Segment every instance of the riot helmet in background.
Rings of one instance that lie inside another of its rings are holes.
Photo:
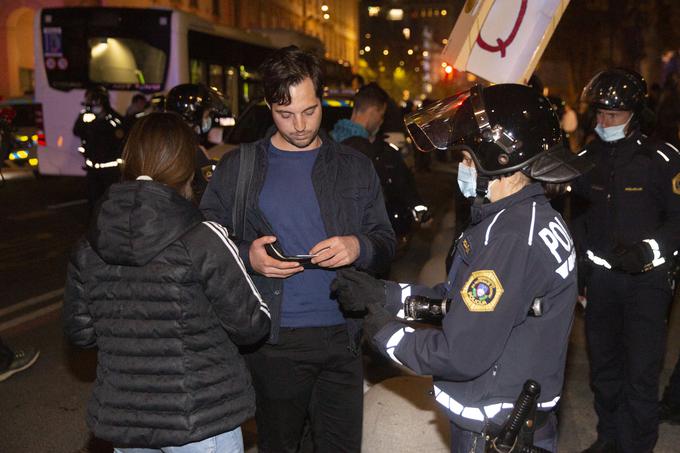
[[[101,107],[105,110],[110,110],[110,105],[109,92],[105,87],[100,85],[96,85],[91,87],[86,90],[83,105],[88,109],[92,109],[97,107]]]
[[[165,109],[180,114],[189,125],[200,135],[204,135],[208,133],[212,127],[220,125],[220,119],[228,115],[228,110],[225,104],[221,93],[217,89],[200,84],[181,84],[171,89],[168,93],[165,99]]]
[[[474,160],[478,177],[478,187],[484,188],[490,179],[520,171],[535,180],[550,183],[566,182],[581,174],[592,165],[571,153],[563,144],[559,121],[550,102],[531,87],[515,84],[499,84],[488,87],[474,86],[469,90],[439,101],[406,117],[405,122],[410,135],[418,148],[426,152],[435,149],[467,150]],[[480,176],[484,183],[479,185]]]
[[[615,68],[600,72],[593,77],[584,88],[581,97],[581,101],[589,104],[592,108],[599,109],[629,111],[639,114],[646,105],[647,89],[647,85],[645,80],[639,73],[629,70],[621,68]]]

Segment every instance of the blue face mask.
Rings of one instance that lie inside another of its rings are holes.
[[[602,140],[606,142],[612,142],[620,140],[625,138],[625,129],[628,124],[632,118],[632,115],[627,122],[621,125],[613,126],[605,128],[598,123],[595,128],[595,131]]]
[[[212,124],[212,119],[209,117],[204,117],[202,121],[201,129],[201,133],[206,133],[211,130]]]
[[[463,164],[464,163],[459,163],[457,181],[462,194],[467,198],[476,197],[476,182],[477,176],[476,171],[474,167],[469,167]]]

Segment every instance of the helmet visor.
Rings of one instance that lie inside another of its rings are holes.
[[[417,148],[423,152],[429,152],[435,149],[446,150],[453,144],[453,138],[454,116],[463,103],[472,94],[469,90],[438,101],[420,109],[406,116],[404,120],[407,130]]]

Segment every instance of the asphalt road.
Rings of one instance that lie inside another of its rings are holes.
[[[88,220],[86,205],[79,201],[84,199],[84,180],[77,178],[43,178],[39,179],[12,179],[0,188],[0,250],[4,259],[0,263],[0,284],[3,289],[0,301],[0,334],[8,343],[19,346],[33,345],[41,349],[41,357],[33,367],[0,384],[0,453],[110,453],[110,446],[91,437],[84,422],[85,407],[95,373],[96,359],[94,352],[75,349],[67,344],[61,331],[59,306],[69,248],[85,230]],[[430,229],[418,231],[406,253],[393,265],[392,276],[394,280],[427,283],[441,281],[443,273],[443,256],[452,238],[450,197],[456,181],[448,168],[435,165],[435,172],[417,175],[424,196],[434,209],[435,223]],[[586,447],[595,439],[592,394],[588,386],[588,371],[582,316],[578,311],[571,338],[566,380],[560,417],[560,452],[576,452]],[[680,351],[680,311],[676,300],[662,381],[666,382]],[[366,361],[367,384],[373,384],[402,372],[369,355]],[[663,425],[656,453],[679,452],[680,426]],[[243,426],[247,453],[254,453],[256,433],[252,422]],[[14,310],[18,303],[25,303],[22,308]],[[24,322],[11,324],[23,316]],[[32,317],[40,309],[42,314]]]

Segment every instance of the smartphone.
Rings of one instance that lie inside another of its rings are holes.
[[[277,240],[273,243],[265,244],[265,248],[269,256],[276,259],[281,261],[292,262],[299,262],[304,265],[305,264],[312,264],[311,259],[317,255],[311,254],[304,254],[292,255],[288,256],[284,255]]]

